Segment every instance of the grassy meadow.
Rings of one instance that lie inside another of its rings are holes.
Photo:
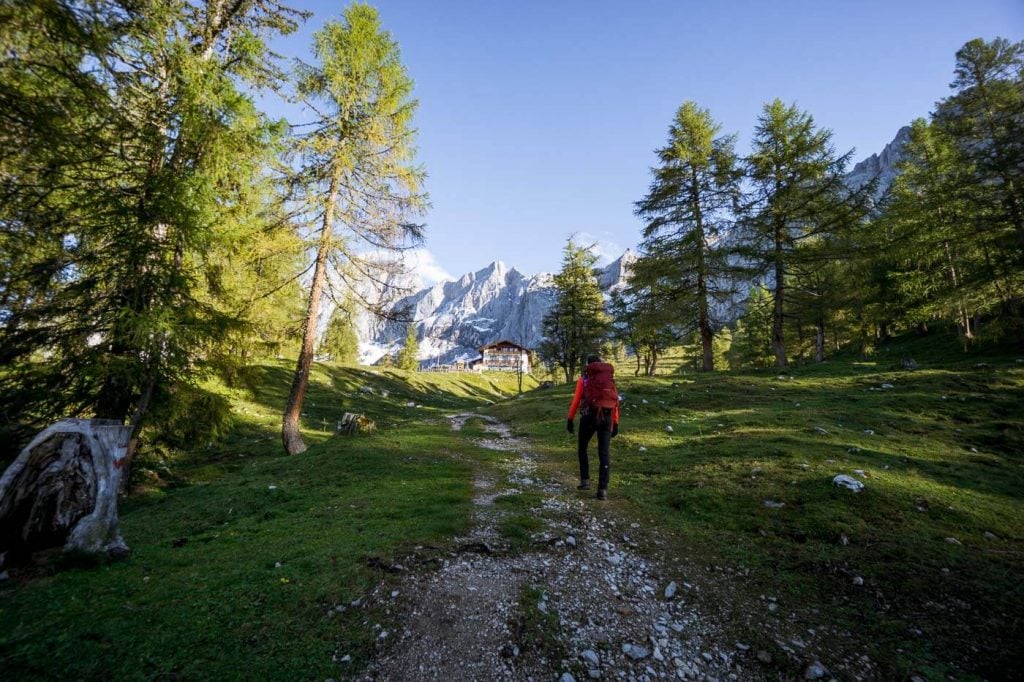
[[[257,366],[249,380],[256,390],[210,387],[231,402],[234,426],[226,440],[188,452],[164,453],[158,458],[139,456],[136,491],[122,504],[122,532],[134,552],[129,560],[94,567],[44,561],[35,569],[16,571],[0,589],[0,679],[328,679],[360,667],[380,635],[371,625],[387,622],[385,614],[349,605],[386,577],[376,562],[422,550],[427,559],[468,524],[472,490],[470,465],[451,457],[452,433],[443,415],[508,397],[517,390],[514,376],[442,374],[316,366],[307,400],[304,435],[311,449],[299,456],[285,457],[279,442],[280,415],[291,374],[284,362]],[[377,432],[353,437],[331,437],[329,431],[344,411],[362,411],[377,422]]]
[[[621,433],[612,443],[611,509],[663,537],[665,544],[650,548],[678,566],[679,579],[701,587],[692,598],[717,619],[730,637],[773,653],[774,666],[757,669],[771,679],[802,674],[789,666],[778,631],[814,630],[824,658],[868,655],[885,679],[1010,678],[1020,666],[1024,589],[1024,366],[1012,352],[965,353],[944,340],[910,338],[882,347],[871,359],[837,358],[820,365],[710,374],[685,372],[634,379],[629,366],[620,366]],[[228,436],[187,450],[159,449],[137,461],[134,492],[122,505],[123,532],[134,553],[127,561],[95,566],[48,561],[15,573],[0,589],[0,678],[336,679],[361,669],[389,624],[388,613],[350,605],[374,586],[391,579],[378,562],[417,553],[428,566],[469,523],[474,465],[494,455],[473,446],[468,439],[483,434],[475,420],[454,434],[442,415],[477,407],[510,423],[515,433],[528,438],[546,470],[571,483],[576,474],[574,441],[563,426],[572,386],[531,390],[517,399],[515,376],[417,373],[316,365],[303,421],[309,452],[291,458],[281,454],[278,425],[291,373],[287,362],[255,366],[236,388],[205,387],[231,404]],[[524,497],[495,500],[511,512],[500,532],[514,545],[528,546],[536,522]],[[334,438],[333,425],[345,411],[365,413],[378,424],[375,433]],[[853,475],[867,486],[858,494],[832,485],[835,474]],[[921,365],[914,372],[898,368],[908,355]]]
[[[688,373],[636,379],[620,371],[619,386],[623,401],[620,435],[612,443],[612,499],[621,511],[671,534],[678,555],[692,560],[687,571],[728,575],[728,593],[715,592],[713,577],[708,595],[738,639],[776,653],[780,647],[765,620],[805,619],[806,628],[836,629],[831,638],[835,655],[869,655],[891,679],[918,674],[932,680],[969,671],[993,679],[1007,677],[1022,664],[1021,637],[1024,625],[1024,366],[1014,354],[974,355],[935,346],[934,340],[909,339],[883,347],[870,361],[842,357],[819,365],[714,374]],[[491,407],[486,411],[513,423],[516,432],[532,439],[548,462],[568,478],[577,474],[572,437],[565,433],[563,415],[572,395],[568,385]],[[837,473],[860,479],[866,488],[858,494],[832,485]],[[899,370],[899,359],[913,356],[921,366],[915,371]],[[783,609],[765,611],[765,595],[775,597]]]

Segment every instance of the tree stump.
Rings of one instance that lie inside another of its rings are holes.
[[[358,414],[345,412],[341,420],[337,423],[336,434],[354,435],[360,432],[369,432],[375,430],[376,427],[373,421],[361,414]]]
[[[25,560],[35,551],[62,546],[65,552],[74,551],[118,557],[126,555],[129,551],[120,534],[117,505],[122,479],[127,473],[126,456],[131,429],[115,420],[95,419],[63,419],[39,433],[21,452],[0,478],[0,565]]]

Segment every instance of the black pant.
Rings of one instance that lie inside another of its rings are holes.
[[[582,414],[578,433],[578,452],[581,480],[589,480],[589,469],[588,446],[593,434],[597,434],[599,465],[599,479],[598,488],[607,489],[609,483],[610,463],[610,445],[612,426],[611,410],[603,409],[600,414],[587,412]]]

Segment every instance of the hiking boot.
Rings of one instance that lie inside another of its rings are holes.
[[[589,480],[585,479],[580,481],[582,482],[577,486],[578,491],[579,490],[587,490],[591,487],[590,486]]]
[[[607,492],[605,488],[601,488],[597,490],[596,497],[599,500],[607,500]]]

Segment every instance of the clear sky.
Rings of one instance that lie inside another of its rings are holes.
[[[740,150],[746,149],[762,104],[778,96],[811,112],[819,125],[832,129],[838,151],[856,148],[855,161],[881,150],[903,124],[929,113],[935,101],[947,95],[956,49],[974,37],[1024,39],[1023,0],[747,0],[683,0],[656,2],[375,0],[384,25],[401,45],[403,61],[417,85],[420,160],[426,165],[432,209],[426,217],[428,242],[419,262],[426,276],[459,275],[500,259],[528,274],[558,270],[564,240],[573,232],[596,242],[612,258],[639,241],[640,222],[633,216],[633,203],[645,194],[655,150],[664,143],[669,122],[678,106],[689,98],[708,108],[726,132],[738,133]],[[292,1],[315,13],[299,33],[275,44],[284,55],[308,58],[311,33],[340,12],[345,2]]]

